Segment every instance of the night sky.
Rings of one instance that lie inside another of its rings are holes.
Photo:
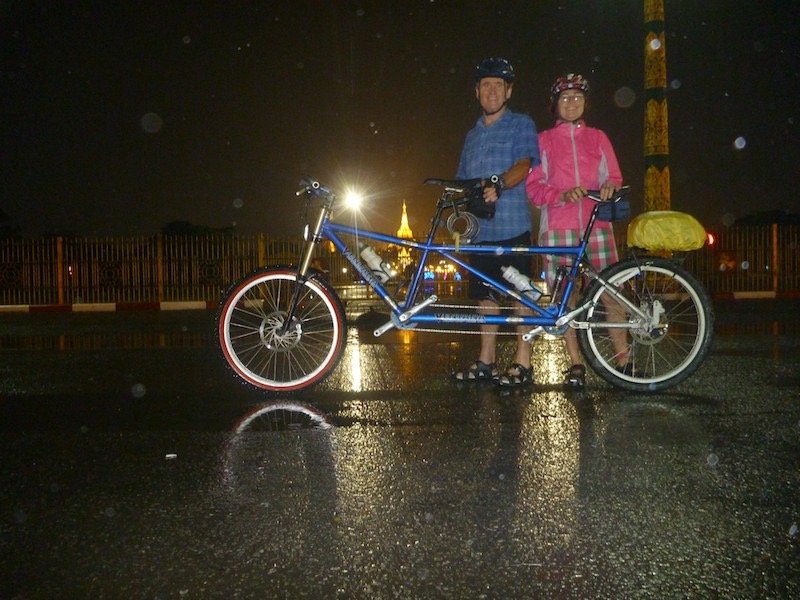
[[[581,72],[593,84],[588,124],[605,129],[615,146],[626,181],[634,188],[634,209],[642,210],[644,29],[642,0],[508,0],[503,2],[424,0],[285,2],[46,2],[0,1],[2,129],[2,192],[0,210],[24,236],[70,232],[78,235],[153,234],[172,221],[288,237],[298,235],[302,209],[293,193],[300,176],[308,172],[341,192],[351,185],[370,195],[364,224],[389,232],[398,227],[403,199],[408,202],[410,223],[417,235],[428,226],[438,190],[421,184],[426,177],[453,177],[464,137],[479,115],[471,78],[475,63],[490,55],[511,59],[519,77],[509,106],[532,116],[540,130],[552,126],[547,91],[554,77],[564,72]],[[666,0],[667,62],[673,209],[691,212],[709,227],[752,213],[770,210],[800,211],[800,9],[797,2],[762,0]]]

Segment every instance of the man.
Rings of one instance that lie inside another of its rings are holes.
[[[483,199],[489,203],[494,203],[495,211],[493,218],[480,220],[480,230],[476,243],[486,245],[529,246],[531,242],[531,215],[524,184],[530,168],[539,164],[538,140],[535,124],[529,116],[513,113],[506,107],[513,91],[514,71],[510,63],[502,58],[484,59],[477,67],[475,75],[475,93],[483,114],[467,136],[462,151],[457,175],[458,179],[484,179]],[[504,386],[530,385],[534,380],[531,366],[530,345],[518,337],[516,354],[513,362],[503,374],[498,371],[496,361],[497,326],[482,325],[479,358],[468,366],[451,374],[452,379],[468,382],[491,381]],[[501,266],[512,266],[529,278],[531,274],[530,256],[497,256],[493,254],[472,255],[470,262],[477,269],[498,280],[502,280]],[[490,289],[471,278],[469,296],[478,303],[486,313],[497,313],[497,302],[493,299]],[[496,185],[491,183],[492,176],[500,177]],[[523,334],[527,327],[518,329]]]

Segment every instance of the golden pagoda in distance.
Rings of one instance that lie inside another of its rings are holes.
[[[413,239],[413,235],[412,231],[409,226],[408,221],[406,203],[404,199],[403,204],[401,222],[400,228],[397,231],[397,237],[408,239]]]
[[[408,224],[407,209],[405,199],[403,203],[401,222],[400,228],[397,231],[397,237],[405,239],[413,239],[413,233]],[[397,255],[397,261],[400,271],[403,272],[412,262],[410,249],[405,247],[399,247]]]

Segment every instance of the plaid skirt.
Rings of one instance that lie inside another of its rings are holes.
[[[590,235],[587,251],[587,258],[598,271],[613,263],[618,261],[618,255],[612,229],[608,227],[595,227]],[[539,240],[539,246],[578,246],[583,231],[562,229],[560,230],[548,230],[541,234]],[[555,277],[555,271],[558,266],[572,264],[573,260],[572,256],[545,254],[544,259],[545,274],[548,284],[552,284]]]

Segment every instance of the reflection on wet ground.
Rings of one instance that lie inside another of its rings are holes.
[[[567,394],[559,386],[567,358],[561,339],[542,338],[534,344],[535,386],[512,393],[490,385],[456,385],[445,374],[474,357],[477,337],[393,331],[376,341],[369,329],[349,327],[347,349],[335,373],[318,387],[292,396],[274,397],[242,385],[226,371],[214,345],[212,314],[68,319],[0,319],[4,339],[17,340],[0,348],[0,403],[4,417],[0,430],[0,504],[7,518],[0,522],[0,597],[100,597],[545,598],[800,597],[796,567],[800,558],[800,470],[800,338],[789,333],[794,307],[766,310],[757,305],[718,311],[720,334],[705,365],[686,383],[660,394],[625,394],[592,377],[585,393]],[[65,341],[40,348],[18,341],[29,335]],[[511,360],[512,339],[501,342],[501,361]]]

